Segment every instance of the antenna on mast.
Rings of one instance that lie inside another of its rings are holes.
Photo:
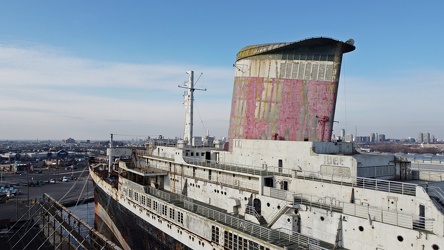
[[[199,90],[206,91],[206,89],[202,89],[196,88],[194,86],[194,71],[188,71],[185,73],[189,74],[189,78],[188,82],[184,84],[186,86],[182,86],[178,85],[179,88],[184,88],[188,90],[184,93],[184,103],[186,111],[185,122],[184,136],[184,140],[187,141],[187,144],[190,145],[192,141],[193,135],[193,112],[194,92],[195,90]],[[198,79],[199,80],[202,74],[203,74],[202,72]]]

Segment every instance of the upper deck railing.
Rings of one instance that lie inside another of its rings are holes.
[[[353,177],[336,174],[334,175],[323,174],[318,172],[305,171],[297,169],[292,169],[268,165],[265,164],[261,166],[246,165],[234,163],[228,163],[202,159],[203,158],[183,157],[184,161],[189,164],[209,168],[216,169],[238,173],[242,173],[250,175],[261,176],[268,176],[277,175],[298,178],[302,179],[334,184],[344,186],[348,186],[374,190],[383,192],[396,193],[406,195],[416,196],[416,190],[417,184],[389,180],[359,177]],[[136,154],[148,156],[145,151],[138,150]],[[203,178],[208,178],[208,176],[203,176]],[[157,156],[149,156],[154,158]]]

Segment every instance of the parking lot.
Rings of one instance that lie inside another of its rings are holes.
[[[29,173],[20,175],[11,173],[3,173],[3,179],[1,180],[0,187],[13,184],[13,188],[18,190],[22,193],[13,198],[8,199],[6,203],[0,204],[0,219],[5,219],[9,218],[12,222],[19,218],[28,211],[29,206],[39,201],[39,200],[45,192],[58,201],[76,201],[80,198],[93,197],[93,187],[92,182],[88,176],[88,171],[87,170],[69,171],[44,171],[40,174],[36,173]],[[25,185],[31,181],[35,181],[39,185]],[[49,183],[47,182],[52,179],[56,179],[55,183]],[[60,180],[65,176],[68,181],[64,182]]]

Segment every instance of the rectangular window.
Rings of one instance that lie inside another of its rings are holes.
[[[219,227],[217,227],[213,225],[212,228],[212,241],[218,244],[219,242]]]
[[[158,207],[158,203],[155,201],[153,201],[153,208],[157,213]]]
[[[169,213],[170,219],[174,220],[175,218],[175,210],[172,208],[170,208],[169,211],[170,215]]]
[[[130,189],[129,192],[129,198],[131,198],[132,200],[133,196],[133,190]]]
[[[144,207],[146,204],[146,198],[143,194],[141,197],[141,203]]]
[[[183,224],[183,213],[182,212],[178,212],[178,222],[182,224]]]
[[[135,197],[135,200],[138,201],[139,200],[138,197],[138,192],[136,192],[134,193]]]
[[[233,237],[233,250],[238,250],[238,236],[234,234]]]
[[[165,216],[167,216],[167,206],[166,205],[162,205],[162,214]]]
[[[286,190],[288,190],[288,181],[283,181],[282,184],[281,189]]]
[[[151,199],[149,198],[147,198],[147,207],[150,208],[151,208]]]

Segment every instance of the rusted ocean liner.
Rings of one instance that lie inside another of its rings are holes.
[[[228,141],[224,142],[209,136],[199,137],[193,135],[193,108],[194,76],[191,70],[185,96],[186,116],[184,136],[181,140],[149,139],[144,150],[111,146],[108,151],[110,165],[92,164],[90,172],[96,186],[96,224],[113,234],[124,249],[371,249],[444,249],[443,193],[439,187],[441,183],[428,180],[427,186],[420,184],[425,175],[411,169],[409,162],[392,155],[373,155],[356,152],[353,143],[331,141],[340,72],[343,54],[355,50],[353,39],[343,42],[328,38],[311,38],[295,42],[247,46],[238,53],[234,67],[235,72]]]

